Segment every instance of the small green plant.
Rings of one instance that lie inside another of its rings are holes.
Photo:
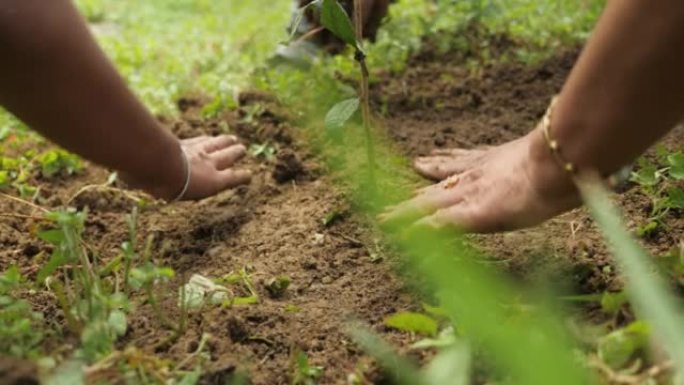
[[[670,211],[684,209],[684,192],[678,182],[684,181],[684,152],[669,153],[662,148],[658,150],[657,163],[644,158],[640,159],[638,171],[632,173],[631,180],[640,186],[645,195],[651,200],[651,211],[648,222],[637,229],[637,236],[649,236],[665,226],[665,220]]]
[[[268,143],[258,144],[254,143],[249,146],[249,153],[253,156],[258,157],[262,157],[268,160],[273,160],[277,151],[276,147]]]
[[[45,152],[37,157],[37,160],[40,166],[42,176],[46,178],[50,178],[59,174],[62,175],[71,175],[82,170],[83,166],[79,158],[75,155],[60,149],[54,149]]]
[[[310,6],[319,9],[321,24],[346,44],[354,49],[354,57],[360,68],[361,76],[358,97],[344,100],[336,104],[329,110],[325,120],[326,128],[332,138],[340,138],[339,132],[350,118],[361,108],[363,125],[366,143],[366,151],[369,175],[369,180],[374,190],[375,183],[375,150],[373,141],[370,102],[369,79],[370,75],[366,59],[366,53],[363,47],[363,8],[360,0],[353,0],[354,16],[354,24],[342,5],[336,0],[315,0],[301,10],[300,19],[293,25],[293,32],[296,30],[303,14]]]
[[[279,277],[274,277],[269,280],[266,284],[266,290],[268,291],[272,298],[281,298],[289,287],[291,283],[291,279],[286,276],[277,276]]]
[[[114,290],[102,280],[96,258],[92,260],[85,248],[82,236],[87,213],[70,209],[46,213],[46,218],[55,224],[55,228],[43,231],[38,234],[41,239],[53,245],[54,250],[49,260],[38,273],[38,282],[47,286],[54,292],[61,307],[68,327],[72,333],[80,336],[81,347],[76,356],[90,363],[112,352],[114,341],[125,334],[127,328],[126,313],[129,307],[128,298],[122,293]]]
[[[14,292],[21,288],[24,279],[19,272],[16,266],[13,266],[0,275],[0,354],[8,355],[19,358],[36,358],[40,344],[44,336],[41,328],[43,320],[43,314],[33,311],[28,301],[16,298]]]
[[[308,356],[304,353],[300,351],[296,351],[294,359],[294,371],[292,379],[292,385],[314,385],[324,372],[324,368],[320,366],[315,366],[310,364]]]

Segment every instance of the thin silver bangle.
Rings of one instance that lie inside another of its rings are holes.
[[[181,147],[181,151],[183,159],[185,179],[184,185],[181,191],[176,198],[170,202],[177,202],[183,199],[189,187],[191,178],[191,174],[192,172],[188,156],[184,148]]]

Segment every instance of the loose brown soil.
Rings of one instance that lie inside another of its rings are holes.
[[[179,319],[176,290],[182,278],[189,279],[193,273],[215,278],[244,269],[251,273],[260,299],[259,304],[230,307],[207,307],[199,314],[191,315],[187,332],[178,338],[170,339],[172,333],[161,325],[148,304],[139,305],[129,318],[129,331],[120,344],[122,348],[133,345],[150,354],[180,362],[196,349],[203,334],[212,335],[207,347],[211,357],[202,383],[222,384],[238,370],[247,373],[253,385],[289,384],[294,371],[293,358],[296,351],[307,353],[311,363],[326,368],[319,384],[345,384],[348,374],[367,371],[371,364],[350,341],[344,330],[349,320],[356,319],[366,322],[399,346],[407,346],[412,338],[383,328],[382,321],[387,315],[417,306],[386,263],[374,261],[375,243],[316,161],[293,136],[293,129],[268,107],[255,122],[249,123],[242,112],[229,113],[219,119],[205,120],[199,118],[197,99],[182,100],[183,119],[165,123],[181,137],[218,134],[229,126],[249,143],[268,143],[281,149],[273,160],[250,157],[242,163],[255,172],[253,183],[200,202],[167,205],[153,204],[140,213],[138,241],[142,244],[149,234],[154,234],[153,256],[157,264],[174,268],[178,277],[162,294],[168,318]],[[40,204],[47,209],[56,208],[69,201],[79,208],[89,208],[85,241],[105,261],[117,255],[121,244],[127,237],[126,217],[135,203],[120,190],[89,189],[75,196],[84,186],[104,183],[109,173],[90,164],[82,175],[61,181],[36,181],[42,188]],[[29,279],[34,279],[38,268],[49,253],[49,246],[36,239],[35,231],[43,225],[37,220],[4,217],[0,223],[0,271],[16,263]],[[33,299],[51,324],[58,324],[61,316],[50,293]],[[293,283],[281,298],[271,298],[265,286],[270,278],[288,276]],[[41,214],[29,206],[5,198],[0,200],[0,212],[30,215]],[[337,212],[335,221],[324,226],[324,218]],[[250,95],[264,105],[271,101],[258,95]],[[48,352],[57,342],[48,340]],[[371,373],[368,377],[381,378]]]

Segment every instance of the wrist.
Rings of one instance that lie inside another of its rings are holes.
[[[189,170],[189,163],[186,164],[186,159],[179,141],[174,138],[163,143],[159,143],[159,148],[148,148],[147,153],[151,156],[149,162],[153,167],[148,167],[151,171],[147,173],[149,175],[135,175],[129,174],[128,180],[131,187],[137,188],[143,190],[156,198],[171,201],[177,198],[184,188]]]
[[[529,144],[528,151],[529,162],[528,169],[528,176],[531,182],[539,194],[546,197],[561,197],[569,195],[576,195],[578,191],[573,181],[571,173],[567,171],[554,155],[540,125],[526,136]]]

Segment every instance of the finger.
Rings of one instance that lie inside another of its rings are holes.
[[[180,142],[184,145],[189,146],[197,144],[207,140],[211,138],[212,137],[205,135],[201,135],[203,136],[192,137],[194,138],[184,139]]]
[[[430,193],[423,194],[403,203],[380,215],[379,219],[385,223],[389,223],[409,221],[413,222],[419,218],[427,216],[440,209],[446,207],[456,204],[463,201],[464,197],[458,189],[449,190],[444,188],[434,190]]]
[[[478,165],[482,158],[482,152],[473,153],[470,150],[467,155],[459,156],[455,157],[451,156],[439,156],[419,157],[414,162],[414,167],[419,174],[429,179],[439,181],[447,178],[453,175],[464,173]]]
[[[250,171],[244,170],[227,169],[222,171],[219,171],[220,189],[223,190],[245,184],[250,183],[252,175]]]
[[[470,210],[466,205],[457,205],[439,210],[431,215],[421,219],[413,224],[413,226],[438,230],[447,227],[451,227],[460,231],[467,232],[473,231],[472,215],[468,214]]]
[[[203,150],[208,153],[212,153],[216,151],[221,150],[238,142],[238,138],[232,135],[219,135],[221,136],[212,137],[206,140],[200,144]]]
[[[467,233],[488,233],[505,231],[511,227],[490,216],[484,215],[482,211],[475,206],[468,204],[458,204],[437,211],[431,215],[416,222],[413,226],[437,229],[452,228],[460,232]]]
[[[218,170],[224,170],[234,165],[236,161],[242,158],[246,153],[246,147],[243,145],[231,145],[231,146],[218,150],[214,152],[209,155]]]
[[[438,155],[445,156],[454,156],[463,155],[469,153],[471,150],[462,149],[458,148],[447,148],[445,149],[435,149],[430,152],[431,155],[440,156]]]
[[[428,179],[436,181],[440,181],[447,178],[452,175],[465,171],[466,167],[459,162],[445,157],[438,156],[436,157],[425,157],[417,158],[414,162],[414,168],[420,175]]]

